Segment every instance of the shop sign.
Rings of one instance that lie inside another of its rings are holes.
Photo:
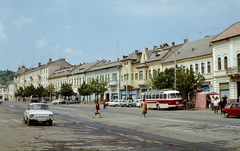
[[[202,83],[203,87],[205,85],[210,85],[211,84],[210,81],[204,81],[206,82]]]

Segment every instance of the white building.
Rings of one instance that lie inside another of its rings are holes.
[[[225,94],[229,98],[230,97],[233,102],[237,100],[240,96],[240,22],[237,22],[225,30],[212,40],[213,48],[213,71],[214,91],[219,93],[222,98]]]

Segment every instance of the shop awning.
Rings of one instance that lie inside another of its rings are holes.
[[[201,93],[197,93],[196,96],[196,100],[195,107],[198,108],[206,108],[206,96],[209,95],[220,95],[216,92],[199,92]]]

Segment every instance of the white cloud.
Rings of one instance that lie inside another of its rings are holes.
[[[82,54],[82,51],[73,49],[69,47],[68,47],[64,49],[64,52],[68,54],[74,55],[78,55]]]
[[[6,37],[6,35],[4,31],[5,27],[3,26],[1,22],[0,23],[0,40],[7,38]]]
[[[21,15],[18,20],[13,21],[13,23],[17,26],[22,26],[24,24],[28,23],[32,23],[35,21],[30,17],[31,18],[26,18],[22,15]]]
[[[46,38],[44,38],[42,39],[37,41],[36,43],[36,47],[39,48],[44,48],[48,46],[48,41],[47,43]]]

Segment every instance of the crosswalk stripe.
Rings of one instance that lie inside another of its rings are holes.
[[[8,123],[8,120],[1,119],[2,122],[7,123]]]
[[[12,119],[13,121],[18,122],[22,122],[20,120]]]

